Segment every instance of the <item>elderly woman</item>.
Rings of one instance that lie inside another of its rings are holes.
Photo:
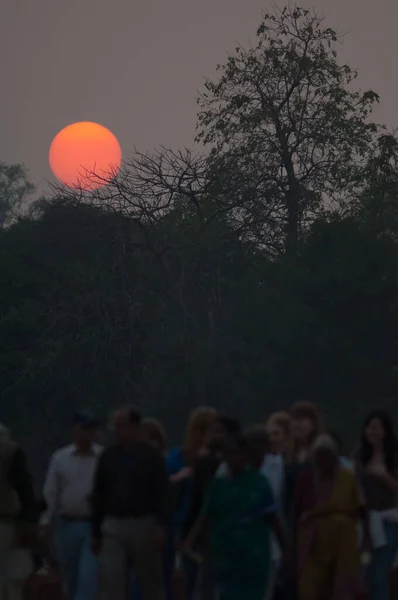
[[[316,439],[312,448],[312,463],[307,469],[302,471],[297,484],[295,499],[296,531],[298,570],[298,588],[300,600],[317,600],[321,598],[328,600],[356,600],[365,596],[365,589],[361,573],[361,558],[357,540],[357,520],[362,520],[365,533],[365,544],[368,548],[370,537],[367,516],[362,497],[354,474],[340,466],[337,446],[331,435],[323,434]]]

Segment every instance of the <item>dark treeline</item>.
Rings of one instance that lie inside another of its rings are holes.
[[[140,403],[145,413],[158,417],[178,437],[189,411],[196,405],[208,404],[250,423],[301,398],[316,402],[332,426],[350,443],[365,412],[376,406],[390,409],[396,400],[398,321],[398,138],[370,121],[371,108],[379,100],[375,92],[353,92],[356,73],[338,61],[335,51],[338,36],[314,14],[295,8],[266,15],[258,31],[257,46],[237,49],[199,98],[198,139],[206,147],[203,155],[161,148],[145,156],[137,152],[111,183],[94,193],[55,190],[54,196],[34,203],[28,215],[15,217],[15,213],[31,190],[22,167],[0,166],[0,346],[1,416],[41,466],[67,433],[71,415],[78,408],[89,405],[105,417],[112,406],[134,401]]]

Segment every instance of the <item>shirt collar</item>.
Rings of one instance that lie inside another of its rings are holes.
[[[101,450],[101,447],[96,444],[93,444],[90,451],[86,454],[83,455],[78,453],[78,452],[77,448],[75,444],[70,445],[70,451],[72,455],[77,456],[83,457],[86,456],[90,457],[94,457],[100,454]]]

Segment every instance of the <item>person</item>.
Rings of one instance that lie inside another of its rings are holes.
[[[299,600],[317,600],[321,598],[356,600],[367,597],[361,567],[361,555],[358,547],[357,524],[361,520],[365,532],[363,549],[369,550],[370,544],[369,525],[364,501],[354,473],[340,466],[338,458],[338,449],[332,437],[327,434],[322,434],[315,441],[312,448],[312,464],[300,473],[294,501],[296,530],[298,589]]]
[[[150,443],[161,452],[163,456],[167,456],[167,439],[166,432],[162,424],[158,420],[148,417],[141,420],[141,428],[143,439]],[[129,597],[133,600],[142,600],[142,592],[138,582],[137,576],[133,567],[133,565],[129,571],[128,581],[130,589]],[[164,552],[164,558],[165,578],[167,573],[167,552]]]
[[[31,555],[31,550],[34,544],[39,513],[38,506],[33,487],[32,480],[27,464],[25,454],[17,443],[11,439],[8,429],[5,425],[0,424],[0,551],[0,598],[10,600],[23,600],[25,583],[33,571],[33,561]]]
[[[381,410],[374,410],[366,417],[362,429],[360,446],[355,455],[356,471],[360,481],[371,516],[373,541],[373,552],[372,561],[368,570],[368,581],[372,600],[387,600],[389,596],[389,583],[390,575],[398,549],[398,510],[397,506],[398,484],[398,446],[391,418],[387,413]]]
[[[208,525],[211,545],[212,559],[221,597],[225,600],[263,600],[267,584],[270,546],[270,528],[274,529],[282,546],[286,551],[286,541],[277,515],[277,511],[272,491],[265,477],[248,465],[248,446],[243,436],[229,436],[224,445],[224,456],[228,471],[227,475],[213,478],[207,493],[206,501],[201,514],[186,540],[186,547],[192,548],[205,527]]]
[[[308,401],[302,401],[294,403],[290,410],[291,424],[291,448],[286,457],[285,464],[283,503],[285,518],[289,527],[293,526],[293,501],[295,493],[295,487],[301,470],[306,468],[310,461],[312,444],[317,437],[324,429],[320,414],[315,404]]]
[[[172,517],[172,523],[166,543],[166,594],[167,600],[173,600],[173,579],[176,557],[176,549],[181,539],[183,525],[187,517],[190,506],[193,481],[192,475],[194,463],[202,447],[210,426],[214,423],[218,413],[214,408],[205,406],[196,408],[189,417],[183,445],[172,448],[167,458],[167,469],[171,479],[173,494],[176,499],[175,506]],[[198,573],[198,565],[191,560],[183,560],[183,566],[187,600],[191,600],[195,590]]]
[[[202,509],[207,490],[213,477],[222,463],[223,457],[223,444],[228,435],[239,435],[241,431],[240,423],[233,418],[223,415],[218,415],[208,428],[206,436],[193,464],[193,480],[190,503],[185,521],[182,526],[181,535],[182,541],[186,538],[196,521]],[[199,589],[199,597],[203,600],[212,600],[215,596],[214,580],[210,556],[207,546],[207,541],[204,536],[202,544],[203,561],[198,569]],[[184,556],[185,565],[190,557]]]
[[[282,454],[274,454],[270,452],[271,447],[266,428],[263,426],[254,426],[245,432],[245,438],[247,442],[249,451],[249,461],[254,468],[268,480],[274,496],[278,512],[278,514],[282,514],[282,496],[284,485],[284,462]],[[273,596],[281,563],[282,556],[280,546],[275,535],[271,535],[271,555],[269,569],[268,588],[265,596],[266,600],[270,600]],[[271,448],[275,449],[274,444]]]
[[[91,505],[92,509],[92,546],[95,553],[99,555],[99,600],[121,600],[126,598],[128,575],[127,567],[129,563],[133,565],[144,600],[164,600],[164,583],[162,565],[162,551],[169,519],[169,484],[165,461],[159,450],[143,438],[141,427],[141,414],[137,409],[130,407],[123,407],[115,411],[113,418],[113,426],[116,439],[116,443],[107,448],[100,456],[94,476]]]
[[[212,423],[210,423],[206,436],[193,464],[193,482],[190,503],[186,518],[182,528],[182,540],[190,532],[200,513],[202,508],[208,487],[213,477],[217,472],[226,473],[226,465],[222,465],[223,461],[223,448],[225,440],[228,436],[233,435],[237,436],[242,434],[241,426],[238,421],[230,417],[222,415],[218,415]],[[221,471],[218,470],[222,467]]]
[[[51,458],[43,490],[43,497],[46,508],[40,519],[42,539],[48,543],[54,542],[60,565],[60,570],[64,592],[70,600],[84,600],[95,599],[97,594],[98,562],[91,549],[90,507],[89,501],[95,469],[102,450],[102,446],[95,444],[99,422],[89,410],[80,410],[74,416],[72,426],[72,443],[56,451]]]
[[[281,456],[287,453],[290,449],[291,435],[291,418],[288,412],[279,411],[272,414],[271,415],[266,422],[266,428],[268,439],[268,454],[276,456]]]
[[[151,418],[143,418],[141,424],[143,436],[147,441],[151,443],[165,456],[167,451],[167,439],[166,432],[162,424],[158,420]]]

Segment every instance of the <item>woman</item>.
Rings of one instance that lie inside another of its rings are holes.
[[[364,584],[361,571],[361,556],[358,549],[357,528],[358,519],[363,522],[365,534],[365,548],[369,547],[369,532],[367,516],[362,496],[354,474],[340,466],[337,447],[332,437],[326,433],[317,438],[312,448],[312,465],[301,472],[297,486],[295,500],[298,580],[299,600],[355,600],[366,597]]]
[[[214,422],[210,424],[205,438],[203,444],[193,465],[193,481],[190,506],[187,514],[187,518],[182,529],[182,539],[185,539],[191,530],[201,512],[208,488],[214,475],[222,462],[223,457],[222,452],[225,439],[230,435],[238,435],[242,432],[239,422],[227,416],[220,415],[215,418]],[[214,581],[211,563],[207,546],[207,539],[202,539],[203,560],[199,570],[199,597],[203,600],[211,600],[215,597]],[[189,557],[185,557],[185,561],[189,561]]]
[[[282,455],[288,452],[290,448],[291,434],[291,418],[288,412],[279,411],[272,414],[266,422],[266,429],[268,437],[269,447],[269,454],[276,456]]]
[[[217,416],[217,411],[210,407],[199,407],[190,415],[186,430],[184,444],[172,449],[167,458],[167,466],[173,486],[177,492],[176,506],[172,520],[172,525],[166,549],[167,560],[166,575],[166,594],[167,600],[173,600],[173,578],[176,554],[176,547],[181,537],[183,525],[187,517],[188,511],[190,506],[193,482],[192,477],[192,468],[206,438],[209,428],[214,422]],[[184,567],[186,584],[187,600],[191,599],[193,594],[197,577],[197,565],[191,562],[185,562]]]
[[[397,507],[398,487],[398,446],[391,419],[388,414],[380,410],[376,410],[369,414],[365,420],[362,430],[360,447],[355,456],[357,472],[371,516],[373,539],[373,551],[372,561],[368,571],[369,586],[372,600],[389,600],[389,583],[390,575],[398,549],[398,511]]]
[[[165,430],[161,423],[155,419],[151,418],[144,418],[141,423],[141,427],[144,438],[150,443],[152,444],[164,455],[166,454],[167,444],[167,439]]]
[[[271,487],[275,500],[278,512],[282,514],[282,497],[284,486],[284,457],[282,453],[284,445],[281,444],[282,435],[275,435],[273,445],[270,441],[268,431],[263,427],[257,426],[248,430],[245,435],[249,448],[249,458],[253,467],[266,477]],[[273,534],[271,537],[271,552],[268,587],[265,598],[268,600],[272,599],[282,559],[280,546],[276,538]],[[268,421],[269,432],[274,427],[278,427],[277,423],[274,425]],[[275,444],[277,438],[279,443]]]
[[[210,486],[202,513],[187,540],[188,548],[193,545],[207,523],[209,530],[213,564],[222,600],[263,600],[268,578],[270,543],[270,528],[274,530],[282,546],[286,550],[286,543],[278,517],[272,491],[265,477],[248,465],[248,449],[246,441],[242,437],[230,436],[224,446],[224,456],[227,467],[227,475],[213,478]]]

